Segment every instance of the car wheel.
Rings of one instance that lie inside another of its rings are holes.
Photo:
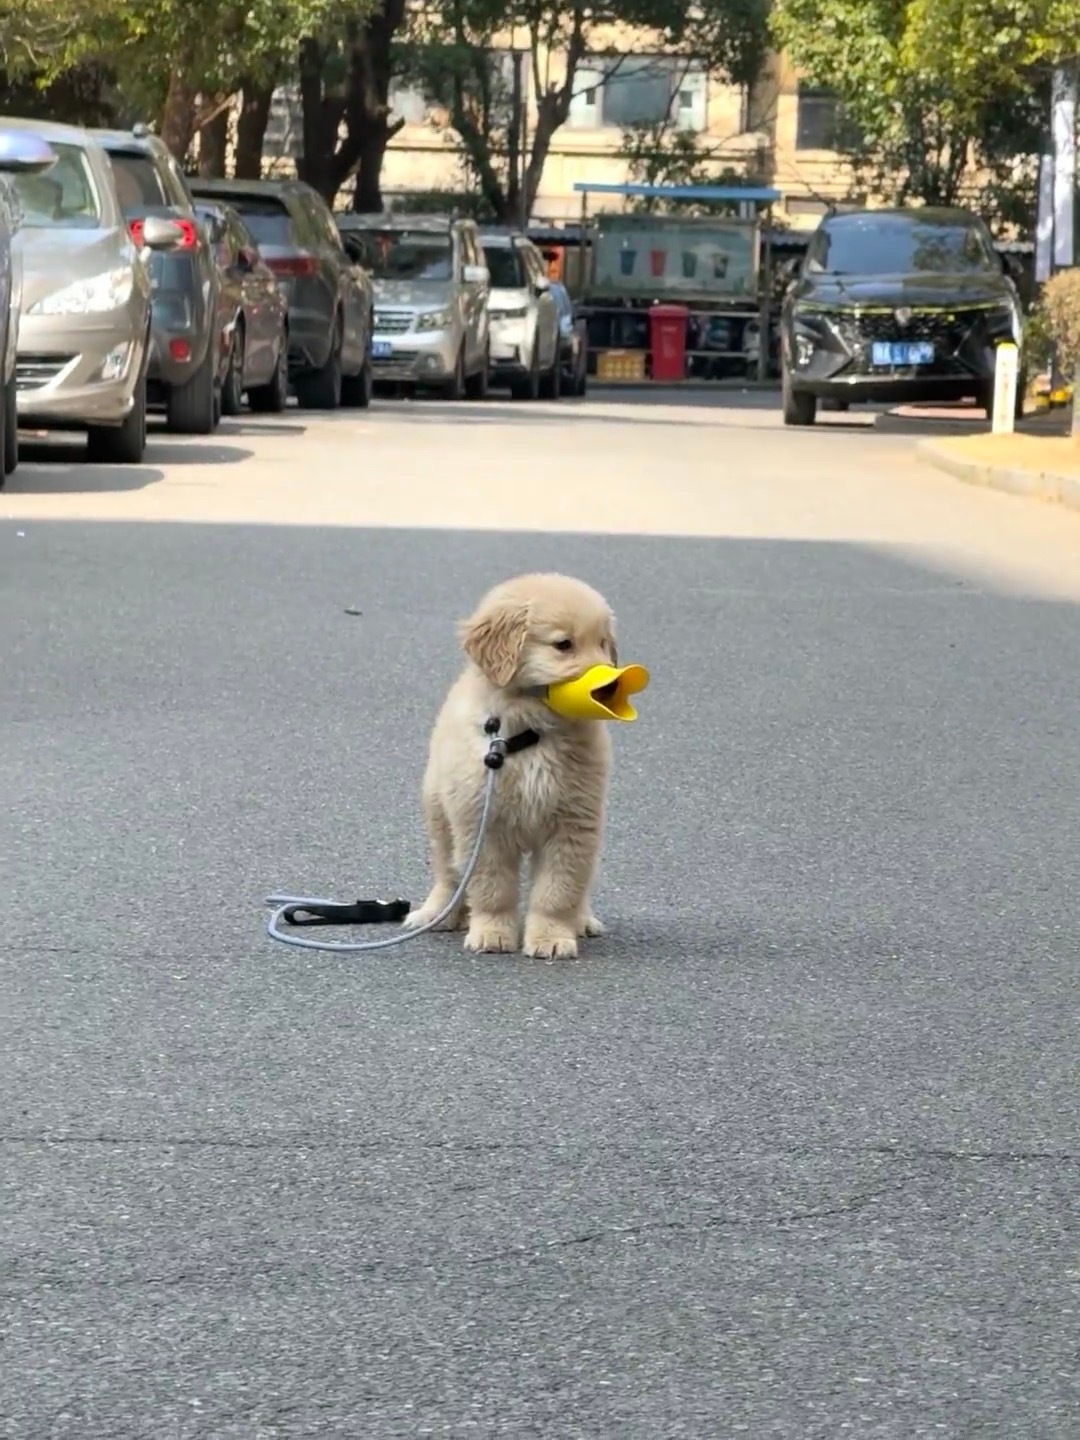
[[[0,474],[0,488],[5,478],[16,470],[19,458],[17,398],[16,379],[14,373],[4,389],[3,410],[3,462]]]
[[[789,374],[785,368],[782,375],[782,399],[784,424],[790,426],[809,426],[815,424],[817,401],[815,396],[806,392],[798,392],[793,389]]]
[[[324,365],[318,369],[298,375],[295,382],[295,388],[299,404],[303,408],[319,411],[329,411],[339,409],[342,399],[342,362],[343,333],[340,317],[336,323],[330,353]]]
[[[183,384],[170,387],[167,397],[167,428],[174,433],[209,435],[215,428],[220,405],[220,390],[215,373],[215,346],[210,342],[203,360],[193,375]]]
[[[521,379],[511,382],[511,395],[513,399],[534,401],[539,398],[540,388],[539,351],[535,345],[528,374]]]
[[[540,393],[544,399],[555,400],[560,398],[562,387],[562,373],[559,353],[557,346],[551,371],[542,376],[540,382]]]
[[[465,385],[466,397],[471,400],[482,401],[487,398],[489,390],[490,366],[490,353],[486,350],[481,368],[473,375],[466,378]]]
[[[365,356],[364,362],[359,372],[352,376],[343,376],[341,386],[341,406],[351,408],[370,408],[373,388],[372,365],[370,356]]]
[[[243,324],[238,322],[233,336],[228,369],[221,390],[221,413],[226,416],[236,416],[242,413],[244,392],[243,381],[245,362],[245,336]]]
[[[144,376],[137,387],[131,412],[119,427],[94,426],[89,428],[87,436],[87,460],[92,464],[133,465],[142,463],[146,449],[147,429],[146,381]]]
[[[252,388],[248,395],[249,405],[254,413],[283,413],[287,407],[288,397],[288,332],[283,332],[273,378],[265,385]]]
[[[458,351],[453,375],[451,379],[443,388],[442,392],[445,399],[452,402],[459,402],[464,398],[466,391],[466,384],[464,354],[464,345]]]

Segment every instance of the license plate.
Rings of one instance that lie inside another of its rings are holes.
[[[393,351],[391,342],[384,340],[374,340],[372,343],[372,357],[375,359],[388,359],[392,357]]]
[[[872,362],[875,366],[890,367],[908,367],[932,363],[934,358],[934,348],[931,342],[880,342],[872,344]]]

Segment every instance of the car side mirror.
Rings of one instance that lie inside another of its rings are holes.
[[[147,216],[143,223],[142,232],[142,241],[144,246],[153,251],[167,251],[178,247],[182,242],[183,236],[181,230],[169,219],[159,216]]]
[[[463,268],[463,281],[467,284],[488,284],[490,277],[490,273],[487,267],[482,265],[466,264]]]
[[[238,266],[242,271],[249,272],[255,269],[261,258],[258,250],[251,246],[244,245],[239,248],[237,255]]]
[[[51,146],[38,135],[12,130],[0,132],[0,171],[12,174],[36,174],[47,170],[55,164],[58,158]]]
[[[1022,279],[1024,274],[1024,267],[1022,262],[1016,254],[1006,252],[1002,257],[1003,272],[1016,284]]]
[[[547,276],[538,276],[534,282],[534,290],[537,295],[541,295],[545,293],[550,293],[551,283]]]
[[[796,281],[799,276],[802,262],[800,257],[793,257],[782,262],[777,271],[779,278],[785,286],[789,286]]]

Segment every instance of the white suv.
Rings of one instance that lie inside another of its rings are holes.
[[[347,253],[372,274],[375,301],[372,346],[373,379],[436,389],[452,400],[485,398],[489,372],[487,296],[489,283],[474,221],[451,216],[350,214],[335,216]]]
[[[515,399],[559,398],[561,386],[559,313],[541,257],[533,243],[520,233],[485,231],[480,237],[491,286],[488,301],[490,332],[492,385],[508,385]]]

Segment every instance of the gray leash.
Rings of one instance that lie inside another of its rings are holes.
[[[454,894],[440,912],[422,926],[384,938],[353,942],[321,941],[286,932],[280,928],[283,923],[358,923],[404,917],[408,912],[407,902],[357,902],[352,905],[321,898],[277,894],[266,897],[265,903],[273,909],[267,925],[267,933],[271,939],[296,948],[356,954],[391,948],[408,942],[438,927],[462,901],[477,864],[489,821],[496,776],[508,755],[538,742],[539,738],[535,731],[528,730],[508,741],[499,736],[501,721],[496,717],[490,717],[483,728],[488,738],[488,749],[483,762],[487,769],[481,811],[473,846]],[[305,922],[294,919],[298,912],[305,912],[316,918]]]

